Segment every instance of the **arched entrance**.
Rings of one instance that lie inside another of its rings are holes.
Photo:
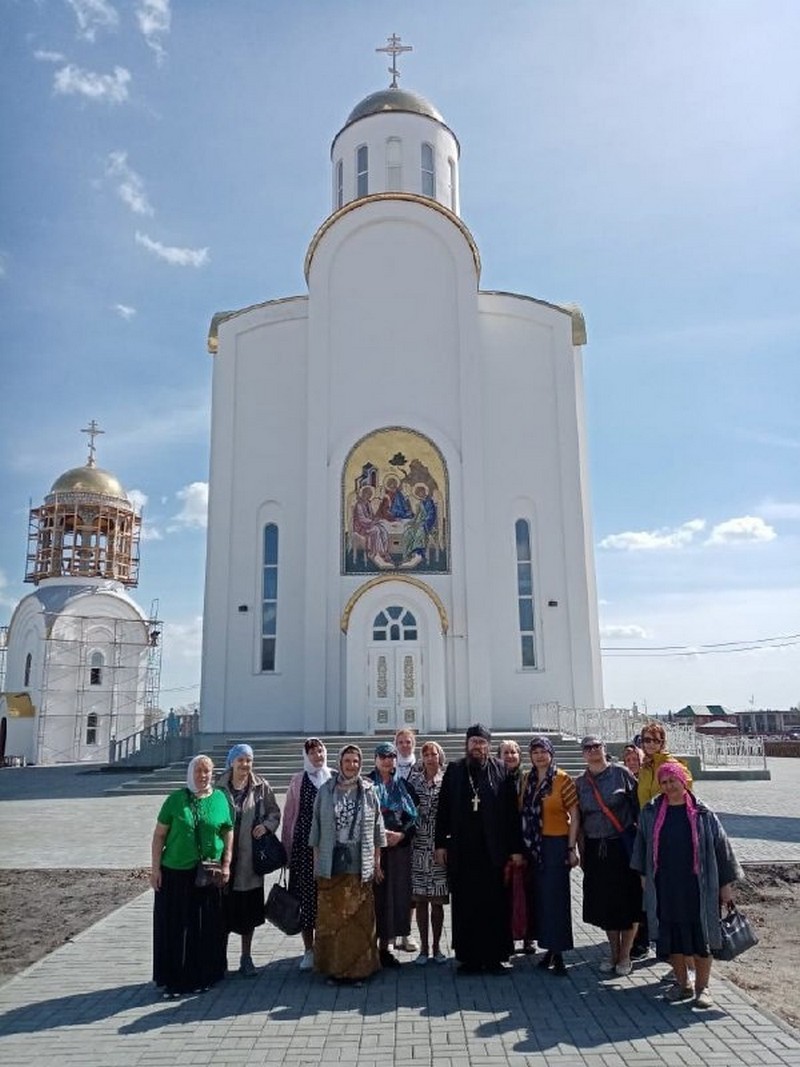
[[[364,584],[350,600],[342,619],[342,628],[346,636],[346,700],[345,727],[348,732],[393,732],[403,725],[418,731],[444,730],[446,726],[444,637],[448,625],[445,610],[436,594],[421,581],[406,577],[385,576]]]

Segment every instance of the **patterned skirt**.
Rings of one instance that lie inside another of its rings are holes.
[[[364,979],[379,970],[373,890],[371,881],[363,884],[359,875],[344,874],[318,880],[318,908],[314,952],[315,970],[322,974],[341,979]]]

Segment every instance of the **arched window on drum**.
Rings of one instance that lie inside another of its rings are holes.
[[[515,524],[518,620],[520,639],[521,665],[523,669],[532,669],[537,667],[536,652],[535,611],[533,577],[532,568],[533,564],[531,545],[531,525],[527,519],[518,519]]]

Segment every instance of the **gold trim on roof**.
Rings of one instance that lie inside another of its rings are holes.
[[[330,215],[320,226],[312,238],[305,258],[304,269],[305,278],[308,283],[312,260],[318,244],[327,231],[344,216],[352,211],[369,204],[385,201],[395,201],[415,203],[439,212],[459,229],[469,245],[474,260],[477,278],[480,278],[481,264],[479,251],[470,231],[460,218],[437,200],[417,194],[401,192],[382,192],[360,197],[347,203]]]
[[[434,602],[440,618],[442,635],[446,635],[449,629],[449,622],[446,609],[440,597],[429,585],[417,578],[407,575],[392,573],[393,574],[380,575],[366,582],[355,591],[349,599],[343,611],[340,622],[340,628],[343,633],[348,633],[350,617],[357,601],[368,591],[380,585],[390,582],[403,582],[413,586],[423,592]]]

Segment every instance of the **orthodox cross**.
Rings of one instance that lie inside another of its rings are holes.
[[[397,68],[396,61],[398,55],[407,52],[413,51],[413,46],[405,45],[401,44],[401,39],[397,34],[392,34],[387,40],[387,46],[374,49],[376,52],[390,54],[392,57],[392,66],[387,70],[392,76],[391,88],[397,88],[397,79],[400,73]]]
[[[79,431],[89,436],[89,443],[88,448],[89,452],[87,466],[92,467],[96,466],[95,456],[96,450],[95,437],[105,433],[98,425],[96,420],[92,419],[88,427]]]

